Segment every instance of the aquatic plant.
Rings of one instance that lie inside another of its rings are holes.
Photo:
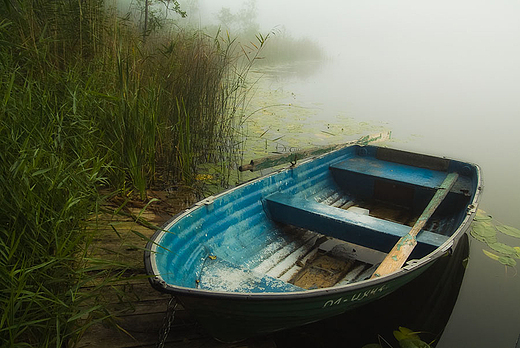
[[[483,249],[483,253],[490,258],[504,265],[514,267],[517,263],[515,259],[520,259],[520,246],[512,246],[499,242],[497,238],[498,231],[511,237],[520,238],[520,230],[514,227],[502,224],[498,222],[494,221],[492,217],[482,210],[478,210],[477,214],[472,224],[470,233],[472,237],[486,244],[492,251]]]
[[[431,348],[431,343],[429,344],[421,340],[419,336],[420,332],[416,332],[405,327],[399,327],[398,330],[393,331],[394,338],[398,341],[399,347],[404,348]],[[373,343],[365,345],[361,348],[382,348],[384,347],[382,343],[384,343],[386,347],[393,347],[390,343],[381,336],[378,335],[379,343]]]

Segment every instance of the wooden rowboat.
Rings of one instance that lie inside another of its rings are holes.
[[[339,314],[387,295],[415,278],[441,257],[453,249],[472,221],[481,192],[480,167],[469,163],[381,147],[353,145],[341,148],[315,157],[203,200],[170,220],[152,238],[145,253],[145,266],[152,286],[159,291],[174,295],[211,335],[220,341],[231,342],[309,323]]]

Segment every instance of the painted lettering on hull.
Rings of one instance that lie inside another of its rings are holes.
[[[388,288],[386,284],[382,284],[384,285],[363,291],[361,291],[345,297],[341,297],[337,299],[332,299],[325,302],[322,308],[332,307],[333,306],[343,304],[341,303],[354,302],[364,300],[374,296],[384,291]]]

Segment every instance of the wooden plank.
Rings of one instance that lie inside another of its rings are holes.
[[[341,259],[325,254],[316,256],[313,260],[309,260],[303,269],[291,279],[291,283],[299,287],[306,289],[312,289],[332,287],[348,273],[355,261],[351,259]]]
[[[320,155],[349,146],[356,145],[367,145],[370,143],[387,140],[390,138],[391,132],[384,132],[365,136],[358,139],[345,143],[311,148],[293,152],[269,156],[257,159],[251,160],[249,164],[246,164],[239,167],[239,171],[254,171],[273,167],[289,163],[296,163],[296,161],[302,159]]]
[[[275,221],[292,225],[311,230],[335,238],[385,252],[385,253],[394,245],[398,238],[406,235],[409,231],[409,227],[404,225],[349,211],[293,196],[279,193],[266,197],[266,204],[271,218]],[[441,235],[424,230],[418,238],[419,243],[431,250],[441,245],[447,240],[446,236]]]
[[[390,274],[396,271],[402,267],[414,249],[417,244],[417,236],[429,219],[442,202],[458,179],[458,173],[449,173],[446,177],[434,196],[417,221],[409,232],[399,240],[377,269],[376,270],[371,278],[375,278]]]
[[[344,161],[331,165],[329,169],[343,172],[347,172],[361,174],[395,181],[432,189],[438,187],[442,182],[447,173],[423,168],[419,168],[397,163],[387,162],[371,157],[353,157]]]
[[[431,189],[437,189],[441,184],[446,176],[446,172],[434,170],[427,168],[421,168],[399,163],[388,162],[380,159],[368,157],[354,157],[332,165],[331,164],[330,169],[339,173],[343,172],[359,174],[393,181]],[[452,189],[452,192],[463,194],[471,190],[471,183],[468,178],[460,177]]]
[[[403,164],[408,165],[415,167],[425,168],[437,171],[447,172],[449,168],[451,160],[446,158],[442,158],[428,155],[415,153],[399,150],[388,148],[381,147],[377,149],[376,158],[385,161]]]

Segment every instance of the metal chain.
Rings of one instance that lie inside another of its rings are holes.
[[[175,297],[172,295],[168,303],[167,308],[166,315],[163,321],[163,325],[159,334],[159,340],[156,347],[158,348],[162,348],[164,347],[170,331],[173,322],[175,318],[175,312],[177,308],[177,303]]]

